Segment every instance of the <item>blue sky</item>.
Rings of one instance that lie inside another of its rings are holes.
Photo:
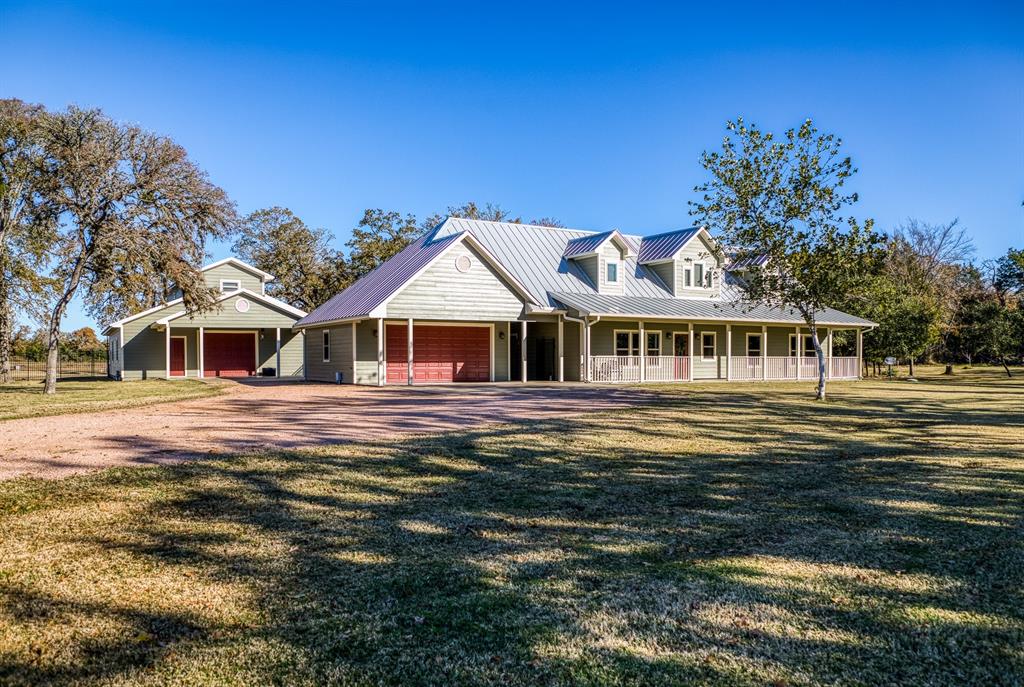
[[[688,225],[687,202],[703,177],[698,154],[720,144],[725,120],[738,116],[780,131],[811,116],[821,128],[841,135],[860,170],[854,185],[862,197],[854,212],[887,230],[909,217],[940,223],[958,216],[974,237],[981,260],[1024,244],[1024,7],[1019,3],[904,6],[822,3],[817,6],[709,2],[700,9],[639,3],[515,4],[345,3],[328,10],[281,3],[10,3],[0,0],[0,31],[5,45],[0,94],[59,108],[75,102],[172,137],[235,199],[242,212],[273,205],[288,206],[310,224],[328,228],[341,246],[368,206],[426,215],[466,201],[493,202],[529,218],[553,215],[569,226],[647,234]],[[77,305],[65,328],[94,324]],[[225,257],[230,246],[214,245],[212,258]]]

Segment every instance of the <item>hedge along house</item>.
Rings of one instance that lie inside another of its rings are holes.
[[[265,293],[266,284],[275,277],[240,260],[228,258],[203,267],[201,271],[206,284],[219,292],[214,309],[204,313],[190,314],[184,310],[180,296],[147,310],[110,324],[104,330],[108,345],[108,374],[115,379],[226,377],[242,377],[260,374],[278,376],[301,376],[303,372],[303,354],[302,335],[291,328],[305,313]]]
[[[600,233],[449,217],[406,249],[293,325],[306,333],[306,379],[375,385],[424,383],[506,381],[679,382],[704,379],[745,380],[809,379],[817,376],[817,363],[809,332],[793,309],[741,305],[744,264],[722,265],[706,229],[686,229],[648,237],[628,236],[614,230]],[[874,323],[830,308],[817,314],[830,378],[859,378],[862,331]],[[846,330],[841,346],[833,334]]]

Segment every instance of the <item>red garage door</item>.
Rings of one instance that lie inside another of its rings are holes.
[[[227,333],[217,332],[204,334],[204,376],[213,377],[249,376],[255,374],[256,356],[256,336],[252,333]]]
[[[473,326],[444,326],[414,325],[413,379],[415,383],[469,382],[490,381],[490,328]],[[387,382],[393,384],[407,384],[407,325],[386,325]]]

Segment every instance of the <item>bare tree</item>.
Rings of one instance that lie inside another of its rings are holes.
[[[46,195],[65,220],[58,241],[59,260],[54,273],[60,284],[50,315],[45,393],[55,393],[61,321],[71,300],[84,283],[88,302],[99,304],[118,276],[130,270],[142,275],[144,280],[166,280],[180,289],[186,311],[195,312],[211,308],[215,296],[199,272],[208,238],[227,235],[237,222],[233,204],[187,156],[185,150],[168,139],[148,133],[138,127],[118,124],[98,111],[73,108],[47,118],[44,135],[47,160]]]

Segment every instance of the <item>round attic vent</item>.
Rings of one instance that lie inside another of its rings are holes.
[[[460,272],[464,273],[469,271],[472,265],[472,262],[469,256],[461,255],[456,258],[455,263],[456,269]]]
[[[247,313],[250,309],[250,302],[243,298],[239,298],[235,303],[235,309],[240,313]]]

